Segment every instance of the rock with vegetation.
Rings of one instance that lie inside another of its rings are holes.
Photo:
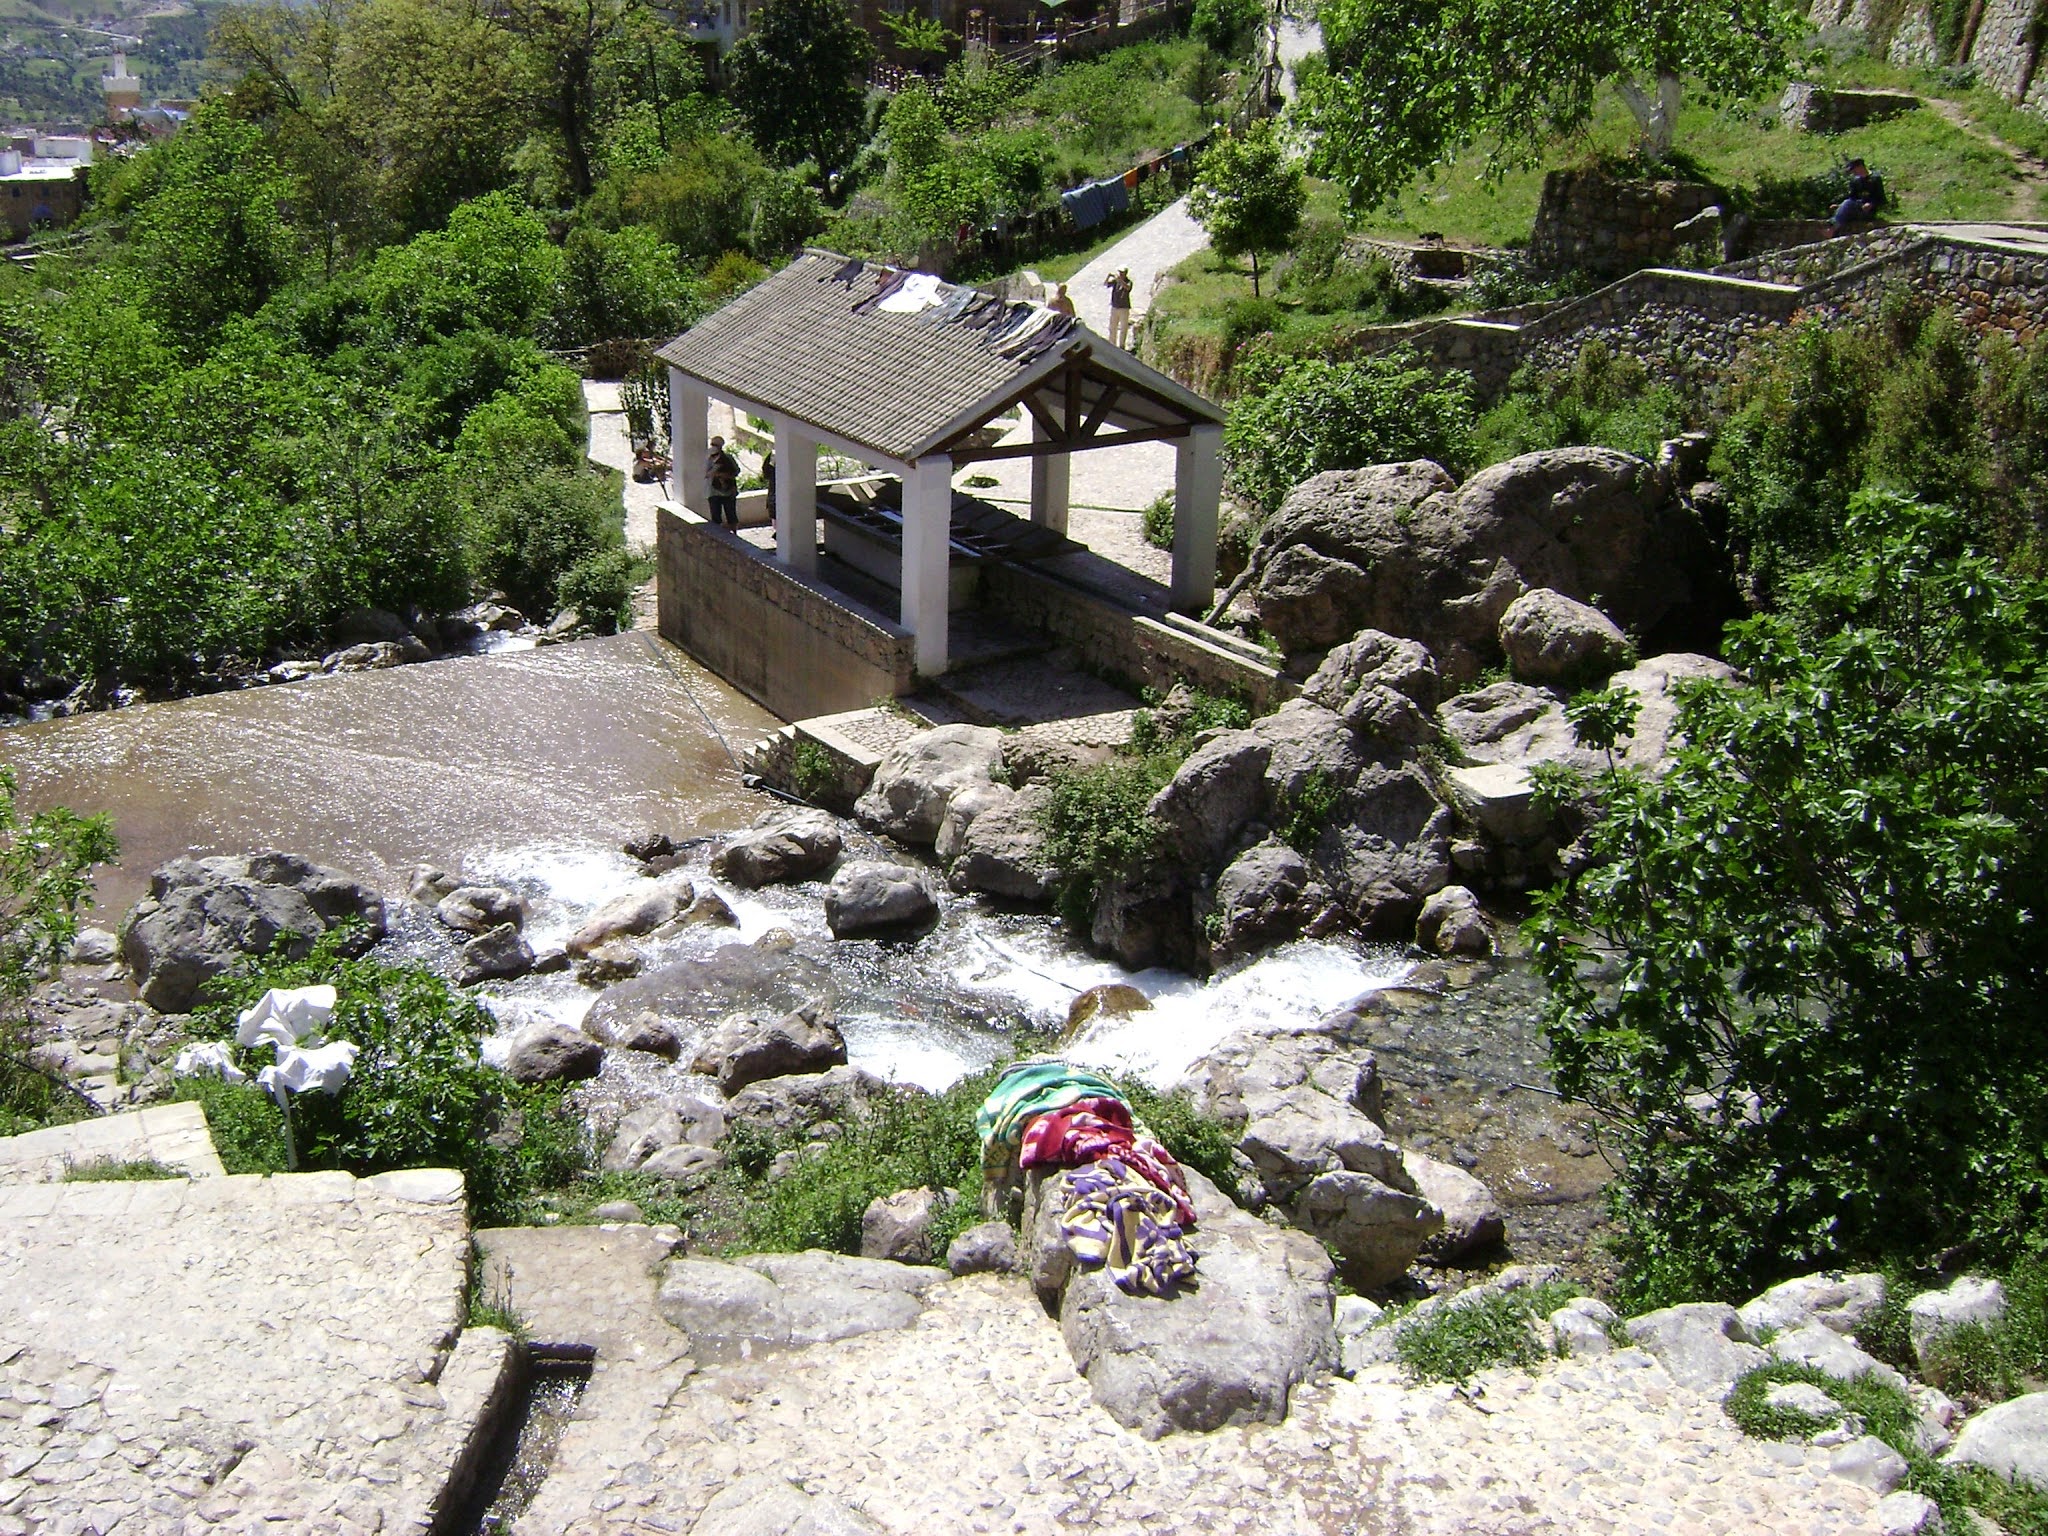
[[[1625,666],[1632,655],[1629,642],[1618,626],[1597,608],[1547,588],[1534,588],[1517,597],[1500,617],[1498,639],[1516,676],[1530,681],[1571,686],[1586,686]]]
[[[1368,629],[1332,649],[1303,685],[1302,696],[1333,711],[1361,737],[1415,748],[1433,742],[1437,734],[1429,713],[1438,704],[1442,687],[1434,659],[1422,644]]]
[[[587,1079],[598,1075],[605,1054],[600,1043],[577,1030],[558,1023],[544,1022],[528,1026],[513,1039],[504,1070],[518,1082],[529,1084]]]
[[[1773,1358],[1813,1368],[1835,1380],[1846,1382],[1872,1378],[1904,1393],[1908,1382],[1897,1370],[1875,1359],[1843,1335],[1817,1322],[1809,1322],[1771,1335],[1766,1347]]]
[[[645,957],[637,948],[622,939],[614,939],[597,946],[576,960],[573,967],[576,979],[585,985],[599,988],[637,976],[645,968]],[[568,958],[565,950],[563,958]]]
[[[1292,1387],[1335,1367],[1338,1352],[1332,1320],[1333,1270],[1321,1246],[1305,1234],[1270,1225],[1238,1209],[1199,1173],[1187,1171],[1198,1220],[1187,1240],[1197,1258],[1198,1280],[1165,1299],[1124,1294],[1101,1269],[1085,1270],[1072,1263],[1055,1221],[1064,1175],[1028,1180],[1022,1260],[1026,1272],[1053,1282],[1041,1292],[1058,1311],[1063,1336],[1096,1401],[1118,1422],[1146,1437],[1284,1419]]]
[[[913,735],[889,750],[855,808],[856,819],[870,830],[915,845],[930,846],[936,841],[952,796],[967,788],[993,784],[992,771],[1002,760],[1003,733],[991,727],[947,725]]]
[[[1909,1332],[1916,1355],[1925,1364],[1935,1343],[1945,1332],[1971,1325],[1988,1329],[2004,1320],[2007,1310],[2006,1292],[1999,1280],[1967,1275],[1958,1277],[1945,1290],[1925,1292],[1911,1299],[1907,1307]]]
[[[1369,1174],[1345,1168],[1318,1174],[1283,1208],[1294,1225],[1317,1240],[1336,1258],[1349,1283],[1361,1289],[1372,1289],[1398,1280],[1415,1261],[1425,1245],[1443,1230],[1443,1213],[1419,1195]]]
[[[811,1003],[771,1021],[739,1015],[724,1023],[697,1053],[692,1070],[714,1077],[723,1093],[733,1096],[754,1083],[777,1077],[824,1071],[847,1062],[846,1040],[821,1006]]]
[[[657,1153],[684,1142],[684,1128],[681,1117],[667,1104],[654,1103],[640,1106],[622,1117],[602,1157],[602,1166],[606,1171],[625,1172],[637,1170]]]
[[[522,928],[527,914],[526,903],[517,893],[499,886],[463,885],[443,896],[435,905],[435,915],[446,926],[459,932],[480,935],[506,922]]]
[[[288,953],[295,959],[309,953],[317,936],[347,923],[356,925],[346,949],[359,955],[385,934],[384,904],[376,892],[342,872],[295,855],[268,851],[244,855],[175,859],[153,872],[149,894],[129,911],[121,929],[121,953],[145,1003],[162,1012],[183,1012],[194,1006],[202,987],[247,958],[270,954],[281,935],[295,935]]]
[[[750,828],[728,839],[710,861],[712,875],[746,888],[809,878],[827,871],[840,856],[843,840],[837,820],[827,812],[807,809],[780,809],[764,813]]]
[[[924,870],[885,861],[861,860],[843,865],[834,877],[825,899],[825,917],[835,939],[912,933],[933,926],[939,915],[939,901],[932,877]]]
[[[820,1073],[798,1074],[761,1081],[741,1090],[723,1106],[728,1125],[744,1123],[757,1133],[779,1140],[814,1134],[825,1124],[842,1125],[863,1117],[891,1091],[889,1084],[863,1069],[845,1064]]]
[[[1617,1321],[1617,1314],[1605,1303],[1591,1297],[1578,1297],[1552,1312],[1547,1319],[1560,1354],[1571,1357],[1584,1357],[1610,1353],[1615,1347],[1610,1330]]]

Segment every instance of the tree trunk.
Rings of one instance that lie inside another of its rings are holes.
[[[1250,253],[1252,266],[1252,277],[1255,299],[1260,297],[1260,270],[1258,253],[1254,250]]]
[[[1617,87],[1636,120],[1645,157],[1662,161],[1671,151],[1682,98],[1682,80],[1673,72],[1659,72],[1654,83],[1654,92],[1647,91],[1630,76],[1622,75],[1617,80]]]

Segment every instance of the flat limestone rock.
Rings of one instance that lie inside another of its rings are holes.
[[[730,1263],[693,1258],[672,1259],[664,1268],[656,1305],[664,1318],[690,1335],[692,1352],[700,1361],[725,1358],[748,1346],[801,1347],[911,1325],[924,1309],[923,1290],[948,1277],[943,1269],[848,1257],[813,1249],[805,1253],[751,1255]]]
[[[1097,1402],[1120,1423],[1151,1440],[1175,1430],[1208,1431],[1226,1425],[1283,1420],[1293,1386],[1335,1367],[1338,1353],[1333,1323],[1334,1268],[1319,1244],[1303,1233],[1271,1225],[1238,1209],[1200,1174],[1186,1170],[1199,1221],[1189,1240],[1199,1265],[1196,1279],[1165,1298],[1126,1295],[1101,1271],[1067,1265],[1060,1305],[1061,1331]],[[1026,1242],[1043,1249],[1047,1233],[1058,1243],[1056,1222],[1034,1219],[1055,1209],[1063,1182],[1055,1178],[1034,1185],[1040,1209],[1026,1212]]]
[[[810,1495],[781,1476],[752,1473],[724,1487],[706,1507],[691,1530],[691,1536],[880,1536],[881,1528],[833,1498]]]
[[[2023,1481],[2048,1492],[2048,1391],[2022,1396],[1993,1406],[1966,1422],[1945,1461],[1984,1467],[2009,1480]]]
[[[1740,1375],[1769,1361],[1769,1355],[1744,1339],[1745,1330],[1732,1307],[1713,1303],[1689,1303],[1648,1313],[1630,1320],[1626,1326],[1630,1338],[1658,1359],[1676,1381],[1694,1390],[1724,1400]]]

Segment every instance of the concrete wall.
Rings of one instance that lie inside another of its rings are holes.
[[[985,603],[1014,623],[1040,631],[1072,651],[1081,665],[1134,686],[1166,690],[1181,682],[1215,695],[1239,697],[1261,713],[1299,691],[1273,668],[1254,663],[1169,625],[1132,613],[1064,581],[1020,565],[1000,561],[985,568],[983,591]]]
[[[912,637],[892,620],[865,610],[821,583],[806,581],[730,535],[718,533],[690,512],[664,505],[657,517],[659,632],[786,721],[845,711],[904,694],[913,687]]]

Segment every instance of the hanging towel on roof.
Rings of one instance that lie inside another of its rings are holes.
[[[999,1167],[1008,1163],[1014,1155],[1028,1121],[1046,1111],[1063,1108],[1087,1097],[1123,1101],[1116,1086],[1097,1074],[1053,1059],[1019,1062],[1007,1069],[976,1114],[976,1130],[983,1144],[985,1163]]]
[[[1059,1224],[1069,1248],[1083,1265],[1105,1267],[1114,1283],[1127,1293],[1161,1295],[1195,1272],[1195,1260],[1173,1215],[1173,1201],[1115,1157],[1108,1157],[1069,1174]]]
[[[1186,163],[1189,157],[1188,145],[1182,144],[1174,147],[1167,157],[1171,164],[1178,166]]]

